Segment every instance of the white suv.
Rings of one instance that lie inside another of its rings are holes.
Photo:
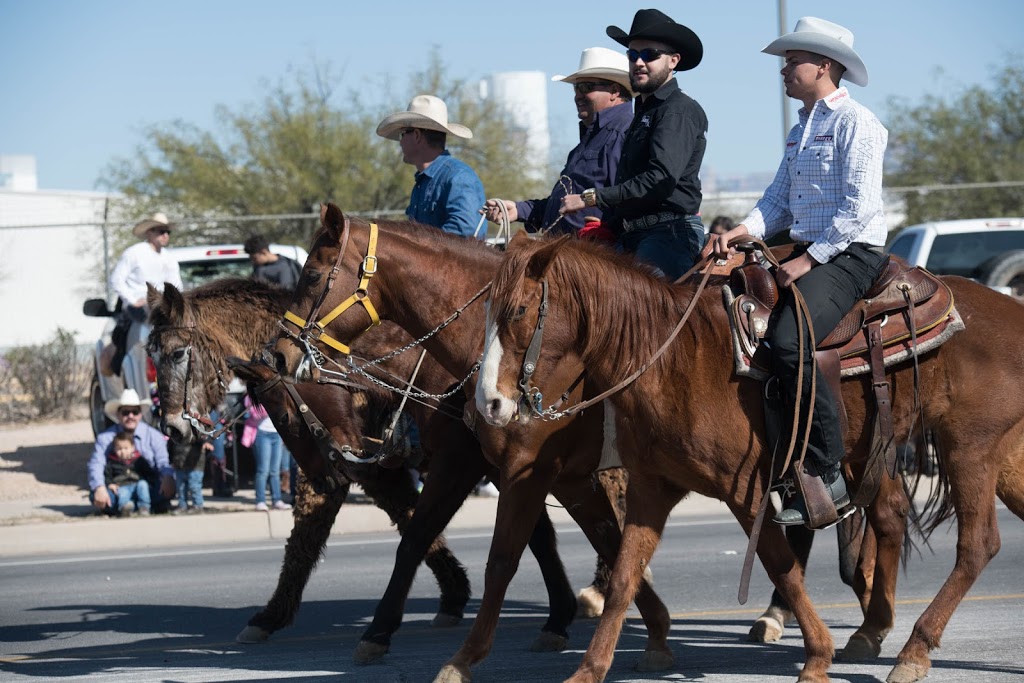
[[[973,279],[1000,291],[1018,297],[1024,297],[1024,218],[989,218],[925,223],[908,227],[900,231],[887,248],[888,252],[904,258],[912,265],[921,266],[938,275],[958,275]]]
[[[105,347],[111,343],[111,334],[115,325],[114,314],[103,299],[92,299],[85,302],[83,312],[86,316],[111,317],[94,349],[94,372],[89,392],[90,414],[94,434],[98,434],[112,424],[103,411],[106,401],[119,396],[124,388],[134,388],[141,397],[154,397],[156,390],[156,370],[145,349],[149,329],[147,325],[142,326],[136,343],[126,352],[122,367],[122,375],[109,377],[100,372],[100,357]],[[206,246],[166,248],[168,252],[178,261],[183,287],[187,290],[214,279],[226,277],[249,277],[252,272],[252,265],[242,245],[215,245]],[[303,265],[308,253],[301,247],[271,244],[269,248],[271,252],[291,259]],[[235,379],[228,391],[234,393],[243,391],[244,387]],[[148,422],[155,425],[157,420],[154,412],[147,411],[143,414]]]

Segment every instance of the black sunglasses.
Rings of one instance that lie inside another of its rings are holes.
[[[611,83],[589,82],[583,81],[585,82],[575,82],[573,85],[575,92],[582,94],[588,94],[596,90],[607,89],[615,87],[615,84]]]
[[[122,408],[118,413],[122,416],[141,415],[141,408],[135,407],[137,408]]]
[[[639,51],[632,49],[626,50],[626,56],[630,62],[634,62],[641,60],[646,63],[655,61],[665,54],[675,54],[674,52],[653,48],[645,48]]]
[[[159,228],[153,228],[152,231],[154,234],[159,235],[170,234],[171,228],[161,227]]]

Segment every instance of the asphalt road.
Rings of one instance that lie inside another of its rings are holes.
[[[351,654],[391,571],[396,536],[376,533],[333,542],[307,589],[305,603],[294,624],[261,645],[238,645],[233,638],[273,591],[282,554],[281,544],[79,556],[0,560],[0,681],[19,681],[306,681],[429,682],[462,641],[479,601],[472,599],[465,622],[447,630],[428,626],[437,605],[437,591],[429,572],[421,571],[408,602],[406,620],[383,662],[364,667],[352,663]],[[767,603],[770,587],[761,569],[755,574],[750,605],[741,608],[735,599],[745,539],[732,520],[720,517],[681,521],[671,525],[653,563],[657,589],[674,614],[672,640],[677,668],[662,674],[637,674],[632,668],[644,643],[644,629],[634,611],[624,630],[608,681],[699,681],[736,683],[795,680],[804,655],[798,630],[789,628],[780,644],[754,645],[744,639],[750,623]],[[1024,681],[1024,617],[1024,524],[1001,508],[1002,551],[983,574],[948,626],[941,649],[934,652],[931,683]],[[473,671],[475,682],[560,681],[573,673],[594,629],[594,621],[576,622],[566,652],[535,654],[527,649],[543,622],[545,594],[535,562],[526,557],[509,592],[491,657]],[[869,665],[834,664],[832,680],[858,683],[884,679],[914,622],[953,565],[955,536],[938,533],[933,539],[934,553],[916,557],[900,580],[897,626],[883,646],[882,659]],[[823,532],[812,556],[808,582],[814,600],[840,648],[858,623],[859,609],[837,576],[834,533]],[[559,544],[574,586],[584,586],[592,578],[593,554],[578,531],[562,527]],[[489,533],[456,533],[449,539],[454,552],[469,568],[474,587],[480,591]]]

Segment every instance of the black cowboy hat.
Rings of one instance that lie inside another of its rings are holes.
[[[694,69],[701,61],[703,54],[703,46],[698,36],[689,28],[675,22],[661,11],[654,9],[643,9],[636,12],[628,34],[617,26],[607,26],[606,32],[609,37],[627,48],[632,40],[642,39],[658,41],[674,48],[680,55],[680,60],[674,70],[679,71]]]

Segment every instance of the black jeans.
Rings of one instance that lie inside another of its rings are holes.
[[[854,243],[830,262],[815,267],[795,282],[806,302],[815,334],[814,347],[827,337],[843,317],[864,295],[880,274],[886,262],[886,255],[864,244]],[[807,342],[807,331],[805,326],[805,355],[800,359],[795,303],[791,290],[785,290],[783,304],[772,320],[771,341],[774,374],[778,377],[784,407],[783,424],[788,431],[795,399],[798,371],[802,362],[804,370],[803,399],[800,414],[805,415],[810,392],[813,349]],[[807,450],[822,475],[827,481],[833,478],[845,453],[837,404],[827,384],[819,378],[817,382],[813,415]],[[803,254],[807,249],[798,246],[789,260]],[[804,427],[802,423],[798,435],[798,450]]]

